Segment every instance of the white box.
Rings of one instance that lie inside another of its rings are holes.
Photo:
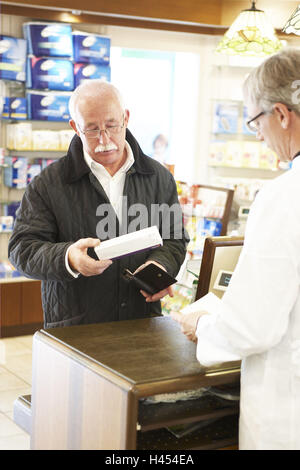
[[[127,255],[132,254],[146,250],[152,249],[156,247],[161,246],[163,242],[157,227],[153,226],[141,230],[101,242],[99,246],[94,249],[98,258],[102,260],[118,258]]]

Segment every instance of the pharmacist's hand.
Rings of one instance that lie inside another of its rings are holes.
[[[95,260],[88,255],[87,252],[88,248],[93,248],[99,245],[100,243],[99,239],[89,238],[85,238],[79,240],[73,244],[69,248],[68,257],[68,261],[69,265],[72,270],[81,274],[84,276],[92,276],[101,274],[106,269],[112,264],[112,260]]]
[[[181,330],[190,341],[197,342],[197,338],[196,333],[197,325],[200,317],[208,313],[204,311],[200,311],[198,312],[193,312],[185,314],[183,314],[175,312],[171,312],[170,315],[172,319],[178,322],[181,327]]]
[[[152,295],[142,290],[140,290],[141,294],[145,297],[146,302],[154,302],[159,300],[165,296],[168,295],[171,297],[175,296],[174,295],[172,286],[169,286],[169,287]],[[167,270],[161,265],[157,262],[153,260],[147,260],[145,264],[141,265],[135,272],[136,273],[145,267],[149,264],[152,263],[156,265],[165,271]]]

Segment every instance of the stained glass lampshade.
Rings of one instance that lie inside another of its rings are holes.
[[[229,29],[225,34],[217,47],[216,52],[224,53],[232,55],[255,56],[266,56],[279,51],[282,47],[282,43],[276,36],[275,31],[264,11],[256,9],[254,1],[250,9],[244,10],[240,13]]]
[[[300,4],[284,26],[283,31],[284,32],[288,34],[293,33],[297,35],[300,35]]]

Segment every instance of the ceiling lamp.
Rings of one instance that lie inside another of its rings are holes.
[[[288,34],[293,33],[297,35],[300,35],[300,4],[284,26],[283,31],[284,32]]]
[[[256,1],[252,1],[252,5],[250,9],[243,10],[238,16],[229,29],[225,34],[217,47],[216,52],[224,53],[232,55],[255,56],[264,56],[272,54],[279,51],[282,47],[281,41],[277,38],[273,27],[266,16],[264,11],[257,9],[255,5]]]

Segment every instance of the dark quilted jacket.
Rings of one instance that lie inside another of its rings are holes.
[[[103,189],[84,161],[81,139],[76,134],[70,145],[67,155],[52,164],[35,177],[31,184],[27,187],[18,212],[13,233],[9,242],[9,258],[13,265],[25,276],[42,280],[42,299],[45,328],[61,326],[142,318],[152,314],[160,314],[160,302],[147,303],[136,288],[123,280],[120,273],[124,267],[134,270],[148,259],[153,259],[161,263],[171,275],[176,276],[184,259],[188,237],[182,231],[182,237],[172,238],[173,226],[172,222],[170,238],[164,240],[163,247],[115,260],[105,272],[98,276],[74,278],[65,268],[65,256],[67,248],[78,239],[89,237],[97,238],[96,227],[102,217],[95,213],[100,204],[109,202]],[[164,167],[154,160],[144,155],[133,135],[127,130],[126,138],[133,151],[135,162],[126,175],[124,193],[128,198],[128,207],[134,203],[142,203],[150,209],[150,203],[171,205],[178,202],[176,187],[173,177]],[[95,258],[94,252],[88,253]]]

